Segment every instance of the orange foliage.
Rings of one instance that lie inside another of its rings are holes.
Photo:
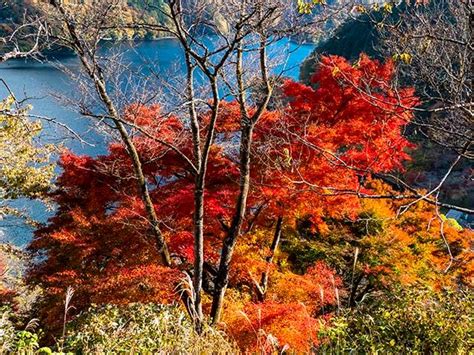
[[[283,273],[279,275],[271,275],[274,279],[270,288],[269,300],[282,303],[299,302],[305,305],[310,313],[314,315],[324,309],[324,307],[337,305],[338,299],[344,292],[341,279],[335,275],[335,271],[320,260],[307,269],[305,274],[301,275],[290,272]]]
[[[381,266],[390,271],[385,278],[386,283],[396,280],[405,285],[423,282],[437,288],[445,286],[455,286],[460,283],[473,287],[474,252],[472,250],[474,243],[474,231],[460,228],[451,221],[447,220],[437,211],[435,206],[423,201],[412,206],[405,212],[398,214],[410,201],[404,200],[364,200],[363,205],[364,211],[370,212],[372,216],[385,223],[385,227],[379,235],[368,235],[365,243],[373,248],[386,248],[388,252],[381,256],[380,260]],[[383,191],[394,192],[374,181],[372,185],[378,185],[377,189]],[[369,265],[367,265],[368,271],[372,271]]]
[[[300,353],[308,353],[312,344],[317,344],[317,335],[319,323],[317,319],[311,316],[307,308],[302,304],[297,302],[291,303],[279,303],[268,301],[260,304],[248,303],[242,311],[234,313],[227,317],[228,331],[236,340],[241,348],[250,353],[258,352],[265,353],[273,353],[276,351],[280,352],[286,349]]]
[[[357,218],[360,207],[359,199],[346,191],[374,192],[371,187],[362,182],[374,173],[400,169],[408,156],[404,150],[411,145],[401,134],[402,127],[411,119],[409,108],[417,104],[411,89],[392,91],[393,65],[389,62],[383,64],[363,56],[355,66],[340,57],[326,57],[313,79],[319,84],[315,89],[287,80],[282,88],[287,105],[284,109],[265,112],[255,129],[252,153],[252,181],[248,201],[249,211],[232,265],[230,287],[244,294],[241,304],[249,320],[248,325],[238,319],[239,312],[226,305],[229,330],[244,348],[256,349],[254,328],[276,336],[281,347],[287,344],[294,350],[307,351],[315,336],[318,315],[331,310],[337,302],[336,292],[343,283],[326,264],[316,263],[303,272],[297,272],[283,256],[272,265],[266,263],[272,236],[271,226],[277,217],[283,217],[286,226],[296,226],[300,218],[309,216],[312,232],[329,231],[328,218]],[[167,302],[179,299],[174,290],[184,271],[192,271],[193,249],[194,174],[180,153],[192,158],[192,140],[189,127],[181,117],[161,114],[159,106],[132,105],[125,111],[125,119],[137,125],[166,144],[161,143],[142,134],[135,134],[133,140],[139,153],[162,229],[177,266],[173,269],[162,266],[149,227],[126,149],[121,144],[112,144],[107,155],[94,158],[77,156],[66,151],[61,158],[62,174],[57,181],[58,191],[53,195],[59,207],[47,226],[38,230],[29,250],[43,257],[28,276],[45,287],[45,301],[40,310],[51,326],[60,319],[63,295],[68,285],[75,288],[74,306],[78,312],[90,303]],[[238,152],[231,148],[240,128],[240,115],[237,102],[222,102],[218,120],[219,139],[212,146],[207,170],[205,198],[205,262],[214,267],[218,261],[222,240],[233,214],[239,186]],[[267,299],[263,304],[256,304],[252,298],[255,283],[268,268],[270,275]],[[200,113],[201,133],[206,135],[209,113]],[[371,96],[363,92],[361,88],[371,88]]]
[[[4,279],[6,276],[8,272],[7,264],[6,262],[4,253],[0,250],[0,305],[4,304],[8,304],[12,303],[15,293],[13,290],[9,289],[8,285],[4,284]]]
[[[298,269],[304,268],[306,263],[316,259],[324,259],[331,266],[338,270],[343,278],[347,294],[341,293],[341,297],[348,297],[352,291],[353,302],[362,299],[366,293],[386,289],[392,289],[402,286],[424,285],[438,290],[444,287],[473,286],[474,253],[472,249],[474,242],[474,233],[467,229],[461,230],[451,221],[445,221],[433,205],[426,202],[420,202],[410,207],[406,212],[399,214],[401,208],[411,201],[408,200],[372,199],[363,199],[357,220],[339,219],[327,219],[328,229],[324,233],[314,232],[308,224],[308,215],[291,230],[287,231],[290,240],[284,248],[290,259],[295,261]],[[372,180],[367,184],[380,194],[394,194],[393,190],[377,181]]]

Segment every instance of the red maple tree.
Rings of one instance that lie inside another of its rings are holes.
[[[332,271],[322,264],[317,264],[300,276],[289,266],[278,265],[268,258],[278,252],[273,239],[276,220],[281,219],[280,225],[294,225],[301,215],[309,216],[315,229],[325,230],[324,217],[356,217],[359,206],[358,194],[371,194],[371,189],[363,183],[371,174],[399,169],[408,157],[405,149],[411,145],[402,135],[402,130],[411,118],[410,108],[417,104],[411,89],[395,90],[392,86],[393,64],[389,61],[384,64],[363,56],[353,65],[341,57],[325,57],[313,79],[316,89],[288,80],[280,87],[282,100],[263,113],[254,131],[251,159],[251,183],[242,235],[232,264],[229,287],[247,295],[241,306],[252,311],[258,305],[254,292],[259,287],[260,275],[271,274],[264,300],[268,307],[267,327],[274,333],[275,325],[286,317],[270,314],[302,302],[311,324],[325,302],[334,307],[339,281]],[[75,287],[74,305],[78,311],[91,303],[124,303],[135,301],[164,303],[179,300],[176,288],[186,272],[192,273],[193,249],[194,176],[184,156],[192,154],[192,137],[189,126],[178,116],[162,115],[158,106],[132,105],[125,113],[124,118],[139,128],[133,139],[141,158],[157,214],[174,261],[174,267],[162,266],[156,246],[147,238],[148,220],[134,180],[131,161],[122,144],[111,144],[108,155],[91,158],[64,152],[60,162],[63,172],[57,181],[58,189],[54,195],[59,208],[45,227],[38,230],[29,249],[43,257],[30,272],[29,277],[45,287],[42,315],[52,327],[61,320],[63,294],[67,286]],[[239,186],[238,150],[236,145],[241,119],[237,102],[222,102],[217,122],[217,137],[210,150],[205,193],[205,262],[211,287],[222,245],[232,219]],[[286,330],[279,334],[281,343],[291,343],[296,350],[307,350],[307,346],[291,340]],[[203,135],[210,118],[204,111],[200,117]],[[319,292],[327,295],[323,303],[314,300]],[[257,346],[243,336],[242,346]],[[315,335],[310,330],[305,338],[308,343]],[[258,244],[252,236],[260,232]]]

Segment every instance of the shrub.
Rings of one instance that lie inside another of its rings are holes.
[[[2,354],[13,350],[15,339],[15,335],[16,331],[10,318],[10,310],[4,306],[0,308],[0,353]]]
[[[41,330],[35,331],[37,323],[34,319],[29,322],[24,329],[18,330],[14,323],[15,314],[9,306],[0,306],[0,354],[8,354],[12,353],[17,354],[42,354],[50,352],[52,351],[48,348],[43,348],[39,349],[39,340],[42,334]]]
[[[98,307],[94,306],[77,318],[63,344],[63,352],[86,353],[219,353],[238,353],[237,347],[222,333],[209,327],[205,326],[201,336],[195,332],[192,323],[187,315],[177,307],[152,304],[142,304],[135,303],[125,306],[106,305]]]
[[[429,290],[417,290],[411,289],[398,294],[380,298],[370,304],[364,305],[352,310],[348,310],[336,317],[322,327],[319,334],[321,342],[319,351],[323,353],[364,353],[401,354],[405,353],[446,354],[466,354],[473,350],[474,344],[474,297],[472,293],[460,291],[456,292],[446,291],[435,293]]]

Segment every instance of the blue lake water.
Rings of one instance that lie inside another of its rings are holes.
[[[60,143],[78,154],[97,155],[105,153],[107,149],[107,143],[103,135],[98,134],[94,128],[94,122],[83,117],[58,98],[58,94],[78,100],[79,91],[68,75],[58,68],[59,64],[68,70],[75,71],[79,68],[79,60],[74,57],[65,57],[55,64],[32,61],[12,61],[0,65],[0,78],[4,80],[19,100],[28,98],[28,103],[32,105],[32,114],[53,118],[67,125],[86,140],[89,144],[83,144],[65,131],[56,125],[44,122],[44,130],[40,140],[45,143]],[[111,52],[121,52],[123,60],[129,64],[131,68],[141,68],[152,63],[154,68],[154,73],[166,77],[173,77],[183,71],[183,56],[179,44],[173,39],[163,39],[156,41],[148,41],[130,44],[109,45],[103,48],[104,53]],[[273,68],[274,72],[296,79],[299,75],[299,67],[302,62],[313,50],[314,46],[310,44],[297,44],[288,39],[284,39],[272,45],[269,51],[269,57],[279,57],[278,64]],[[22,226],[10,225],[11,221],[0,221],[0,232],[3,231],[4,237],[0,236],[0,240],[5,239],[21,246],[31,238],[31,231]],[[20,201],[17,205],[29,211],[36,219],[44,221],[49,214],[42,205],[37,203]],[[4,87],[0,87],[0,98],[6,97],[9,93]]]

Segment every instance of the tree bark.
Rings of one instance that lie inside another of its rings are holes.
[[[236,207],[233,219],[228,234],[224,240],[220,258],[218,271],[215,283],[215,288],[211,310],[212,324],[217,324],[221,317],[224,298],[228,283],[229,270],[230,264],[237,240],[241,232],[242,225],[244,220],[247,206],[247,201],[250,185],[250,173],[251,151],[254,127],[267,108],[272,94],[272,87],[269,79],[266,58],[266,37],[261,34],[259,50],[260,71],[262,83],[265,85],[264,90],[264,96],[261,102],[257,103],[255,113],[249,118],[246,106],[245,89],[243,81],[243,59],[241,46],[237,50],[237,60],[236,71],[239,93],[238,97],[241,109],[241,129],[239,161],[240,169],[240,181],[239,194],[236,203]]]
[[[50,0],[50,4],[60,12],[64,19],[65,24],[70,35],[73,48],[78,55],[87,74],[95,85],[96,91],[106,108],[108,113],[116,128],[119,132],[122,140],[132,161],[134,173],[142,200],[144,204],[148,219],[151,226],[151,231],[154,237],[156,246],[165,266],[172,266],[170,254],[165,240],[159,227],[159,223],[153,203],[151,199],[139,155],[134,144],[125,127],[120,120],[120,116],[107,91],[105,80],[102,76],[102,72],[101,68],[94,58],[88,58],[86,49],[75,28],[73,20],[71,20],[58,0]]]
[[[262,274],[260,286],[257,290],[257,295],[259,302],[263,302],[265,298],[268,284],[268,280],[269,270],[272,263],[281,238],[283,217],[279,216],[277,220],[274,236],[272,242],[270,249],[270,254],[266,257],[267,266],[266,270]]]
[[[228,282],[229,268],[235,246],[237,239],[240,234],[242,225],[244,219],[250,182],[250,149],[252,142],[253,124],[249,123],[244,128],[241,134],[240,153],[241,168],[240,177],[240,190],[237,202],[236,210],[228,234],[224,240],[219,265],[219,267],[215,283],[215,291],[211,310],[212,324],[218,323],[221,315],[224,297]]]

